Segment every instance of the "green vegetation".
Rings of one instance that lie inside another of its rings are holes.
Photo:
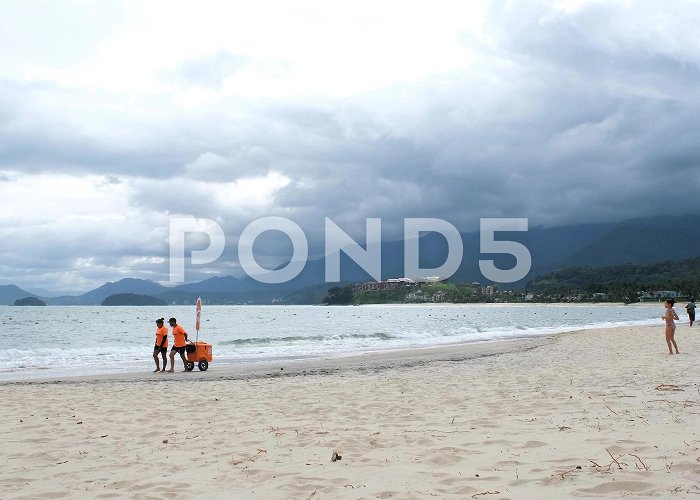
[[[352,303],[356,305],[375,304],[398,303],[403,303],[407,292],[398,290],[387,290],[385,291],[369,291],[354,293],[352,297]]]
[[[141,295],[130,293],[112,294],[103,301],[102,301],[101,305],[106,306],[162,306],[167,305],[166,302],[158,298],[146,295]]]
[[[599,267],[572,267],[545,274],[529,282],[525,288],[526,292],[542,297],[552,298],[576,295],[580,296],[582,300],[593,299],[602,293],[608,301],[635,302],[646,297],[653,291],[675,291],[684,296],[698,296],[700,289],[700,257],[680,261],[670,261],[651,264],[636,265],[630,264]]]
[[[499,291],[496,286],[485,286],[474,284],[442,282],[438,283],[393,283],[369,284],[364,287],[357,285],[338,286],[330,289],[322,303],[337,305],[343,304],[432,303],[533,302],[637,302],[641,300],[660,300],[669,292],[674,292],[681,297],[700,297],[700,257],[679,261],[669,261],[651,264],[630,264],[599,267],[571,267],[542,275],[529,282],[522,291]]]
[[[46,303],[42,300],[36,297],[31,296],[25,298],[19,299],[14,302],[14,306],[46,306]]]
[[[482,285],[478,285],[463,283],[453,283],[444,282],[433,284],[423,284],[418,286],[418,291],[420,291],[424,297],[424,302],[433,299],[445,299],[435,301],[442,302],[464,303],[481,302],[486,301],[487,294],[482,293]]]
[[[347,305],[353,303],[353,292],[351,286],[345,286],[343,287],[334,287],[328,290],[328,295],[324,298],[323,303],[330,305]]]
[[[324,303],[328,295],[328,285],[325,283],[293,291],[282,297],[280,302],[284,304],[299,304],[303,305]]]

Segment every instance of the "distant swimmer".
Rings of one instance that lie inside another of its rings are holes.
[[[670,298],[665,300],[665,312],[662,318],[666,323],[665,332],[666,340],[670,355],[673,355],[673,348],[674,346],[676,354],[679,354],[678,348],[674,338],[676,327],[674,320],[678,320],[679,318],[673,307],[675,300]]]
[[[695,320],[695,312],[696,306],[694,302],[694,298],[690,298],[690,299],[689,303],[685,306],[689,319],[689,323],[691,327],[692,327]]]
[[[175,318],[171,317],[169,323],[171,327],[174,340],[174,344],[170,351],[170,362],[171,368],[167,371],[174,372],[174,360],[175,352],[179,353],[185,368],[183,371],[186,371],[187,361],[185,354],[186,349],[187,333],[177,322]]]

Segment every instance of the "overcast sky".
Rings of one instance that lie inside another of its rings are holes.
[[[206,2],[0,1],[0,282],[35,289],[83,291],[127,276],[168,282],[169,216],[191,216],[216,220],[227,236],[225,255],[212,265],[187,269],[186,281],[237,273],[236,245],[241,229],[259,217],[273,215],[291,218],[305,230],[313,253],[321,251],[325,216],[359,240],[367,217],[382,217],[384,239],[399,239],[404,217],[434,217],[447,220],[463,231],[477,230],[480,217],[528,217],[531,227],[620,220],[636,216],[700,211],[700,6],[692,2],[624,1],[499,2],[311,1]],[[262,263],[279,258],[279,245],[255,245]]]

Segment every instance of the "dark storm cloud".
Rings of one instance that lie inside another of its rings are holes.
[[[349,211],[366,214],[358,209],[365,201],[375,209],[375,215],[424,214],[448,218],[472,227],[480,216],[525,216],[549,224],[594,220],[615,220],[629,216],[657,213],[666,202],[658,187],[659,175],[671,175],[670,182],[683,182],[696,165],[697,145],[692,139],[692,124],[698,117],[698,109],[692,102],[685,105],[675,100],[651,98],[620,93],[590,77],[584,80],[556,76],[554,69],[540,68],[543,77],[551,77],[550,83],[531,79],[534,69],[521,67],[517,73],[524,78],[491,96],[491,116],[470,98],[469,87],[473,82],[465,82],[466,92],[457,85],[434,97],[437,102],[448,101],[451,105],[406,118],[411,125],[400,130],[374,128],[377,137],[348,138],[335,127],[308,127],[304,130],[321,130],[315,144],[335,144],[318,179],[310,183],[292,183],[279,193],[277,202],[288,207],[312,204],[327,214]],[[403,190],[399,182],[417,187],[417,191]],[[323,165],[322,158],[313,158],[317,165]],[[690,193],[687,202],[697,206]],[[381,199],[393,200],[383,207]]]
[[[21,85],[0,80],[0,108],[4,111],[0,116],[0,168],[28,173],[51,172],[95,173],[162,176],[182,167],[189,157],[181,144],[176,141],[177,130],[169,130],[168,124],[141,121],[126,112],[113,109],[115,95],[89,95],[48,84],[29,84]],[[165,136],[159,135],[160,131],[167,131]]]
[[[691,124],[699,118],[698,107],[692,102],[631,94],[592,75],[582,78],[554,68],[527,65],[496,75],[503,86],[491,90],[485,103],[472,96],[487,84],[466,76],[423,98],[430,103],[418,111],[370,108],[361,102],[337,107],[296,106],[263,108],[253,130],[234,138],[228,148],[223,137],[212,139],[221,145],[216,153],[202,151],[191,165],[190,173],[203,179],[225,181],[277,171],[290,178],[290,183],[277,193],[273,203],[279,210],[305,218],[352,218],[362,229],[364,217],[377,216],[393,219],[416,216],[443,217],[466,229],[473,229],[481,216],[524,216],[546,224],[608,220],[659,212],[667,201],[658,187],[659,176],[668,174],[671,183],[685,182],[695,167],[698,150]],[[216,216],[221,208],[192,192],[181,208],[187,212]],[[698,206],[689,194],[682,203]],[[616,82],[620,87],[625,81],[624,74]]]

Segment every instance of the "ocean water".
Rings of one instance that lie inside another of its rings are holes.
[[[663,311],[663,304],[623,306],[609,305],[442,304],[438,305],[390,305],[333,307],[313,306],[203,306],[199,339],[213,344],[214,361],[210,365],[210,370],[227,365],[275,360],[287,360],[345,356],[359,353],[482,341],[497,341],[608,326],[658,324]],[[0,307],[0,328],[4,344],[3,361],[0,365],[0,381],[75,375],[149,371],[153,369],[152,351],[155,338],[155,319],[174,316],[188,332],[191,340],[195,338],[195,305],[154,307],[53,306],[39,307]]]

